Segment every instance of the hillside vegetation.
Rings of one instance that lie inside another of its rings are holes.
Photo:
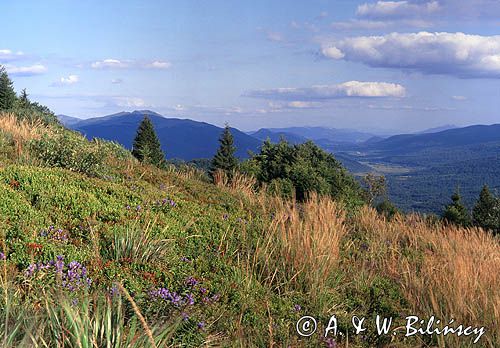
[[[91,141],[52,122],[2,112],[0,116],[0,190],[1,272],[0,346],[5,347],[187,347],[210,346],[267,347],[367,347],[380,346],[403,347],[498,347],[500,343],[500,249],[498,238],[480,229],[446,226],[415,215],[397,215],[389,221],[368,206],[346,208],[345,203],[314,194],[306,196],[301,203],[273,196],[264,188],[257,191],[254,179],[235,173],[230,181],[220,174],[213,185],[203,173],[187,167],[160,169],[140,163],[118,144],[97,140]],[[441,336],[377,336],[373,328],[361,336],[347,330],[352,316],[372,318],[378,315],[395,318],[395,327],[404,325],[404,317],[412,314],[427,318],[434,315],[447,323],[451,319],[472,326],[485,326],[487,331],[477,344],[472,345],[473,337]],[[315,316],[323,329],[332,314],[337,316],[343,336],[323,338],[320,332],[308,338],[301,338],[295,331],[296,320],[305,315]]]

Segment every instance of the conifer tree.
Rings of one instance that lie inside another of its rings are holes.
[[[464,205],[463,205],[459,191],[458,187],[457,189],[451,198],[453,202],[446,206],[443,215],[443,219],[451,223],[461,226],[465,227],[470,226],[471,222],[470,218],[469,213]]]
[[[220,145],[215,155],[212,160],[210,170],[210,174],[212,178],[217,170],[221,170],[225,172],[230,178],[233,171],[238,166],[238,160],[233,153],[235,153],[234,140],[229,127],[227,123],[219,139]]]
[[[0,65],[0,110],[5,110],[12,109],[15,105],[17,98],[13,86],[13,82],[9,77],[4,67]]]
[[[500,199],[494,196],[490,191],[487,185],[484,185],[481,192],[478,200],[475,205],[473,209],[472,217],[474,225],[480,226],[485,229],[496,231],[500,231]]]
[[[20,97],[19,95],[19,104],[22,106],[20,107],[26,108],[30,106],[30,99],[29,101],[28,95],[25,88],[21,91]]]
[[[136,136],[134,140],[132,153],[139,161],[152,164],[160,167],[165,164],[165,155],[161,149],[161,145],[156,133],[153,125],[149,117],[145,115],[138,128]]]

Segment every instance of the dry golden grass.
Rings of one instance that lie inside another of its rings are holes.
[[[340,252],[341,241],[348,232],[345,215],[341,206],[330,199],[313,194],[307,201],[301,204],[288,202],[277,197],[272,198],[268,197],[266,202],[262,201],[266,195],[255,195],[255,199],[261,204],[272,208],[268,211],[272,216],[272,220],[267,230],[263,234],[260,244],[256,251],[255,259],[263,263],[260,270],[264,270],[266,282],[275,284],[278,288],[282,286],[305,289],[313,295],[323,290],[331,271],[338,267]]]
[[[399,283],[409,303],[414,311],[424,316],[434,315],[445,320],[453,319],[457,322],[475,326],[485,326],[488,331],[485,339],[490,347],[498,347],[500,343],[500,244],[498,239],[480,229],[474,228],[466,229],[453,226],[444,226],[440,225],[430,226],[418,215],[400,216],[390,222],[381,219],[373,209],[365,208],[357,218],[356,227],[367,235],[369,246],[365,256],[358,266],[376,273],[386,272]],[[453,335],[447,337],[445,343],[443,337],[439,336],[440,346],[458,346],[465,341]]]
[[[39,121],[32,122],[24,120],[21,121],[17,119],[15,115],[10,113],[0,113],[0,131],[11,137],[15,151],[16,156],[19,158],[23,153],[25,144],[29,141],[35,139],[39,139],[43,133],[48,131],[48,128]]]

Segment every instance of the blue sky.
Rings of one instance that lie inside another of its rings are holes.
[[[464,125],[500,123],[500,2],[496,0],[329,1],[325,0],[293,1],[159,1],[147,0],[69,1],[1,0],[0,5],[2,36],[0,43],[0,64],[6,66],[18,91],[25,87],[33,99],[47,105],[57,113],[84,118],[100,116],[125,110],[150,109],[169,117],[189,118],[221,125],[226,122],[243,130],[301,125],[353,128],[377,132],[413,131],[448,124]]]

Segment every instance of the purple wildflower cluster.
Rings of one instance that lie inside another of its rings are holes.
[[[203,287],[199,287],[200,283],[195,277],[188,277],[184,283],[187,289],[188,290],[183,291],[184,295],[181,295],[177,292],[175,292],[163,287],[154,289],[149,291],[150,298],[154,301],[165,301],[176,307],[192,306],[197,302],[201,302],[205,304],[211,304],[217,302],[220,298],[220,294],[209,295],[209,291]]]
[[[6,259],[6,255],[2,252],[0,252],[0,260],[5,260]]]
[[[164,198],[161,200],[159,200],[155,202],[155,205],[158,206],[176,207],[176,203],[174,200],[167,197],[168,198]]]
[[[67,232],[60,228],[57,229],[53,226],[51,226],[47,229],[42,230],[39,234],[40,237],[46,237],[54,240],[61,241],[68,241],[69,237]]]
[[[29,278],[32,277],[41,271],[52,272],[61,279],[61,286],[72,292],[82,289],[91,287],[92,279],[88,277],[87,269],[80,263],[76,261],[72,261],[68,264],[64,263],[64,256],[57,256],[56,260],[52,260],[47,263],[41,263],[41,262],[30,264],[25,272],[25,276]]]
[[[190,293],[184,296],[179,295],[177,292],[173,292],[166,288],[158,288],[150,291],[149,294],[150,298],[155,301],[164,300],[176,307],[185,306],[194,304],[194,296]]]

